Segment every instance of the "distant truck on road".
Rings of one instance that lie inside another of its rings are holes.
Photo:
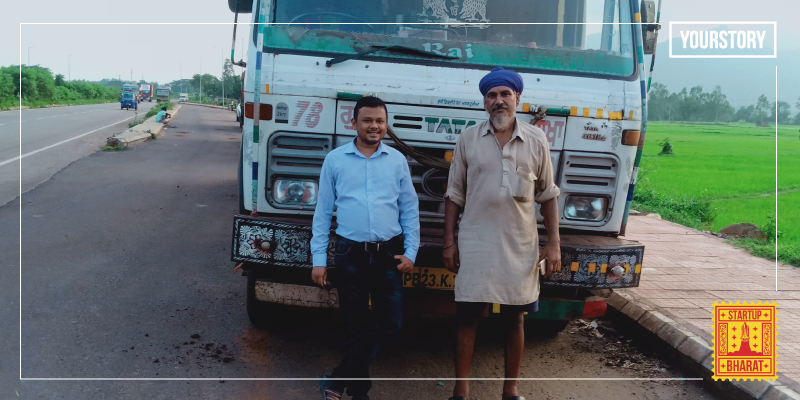
[[[179,101],[181,102],[185,102],[188,101],[188,93],[180,93]]]
[[[127,84],[123,84],[122,93],[123,95],[126,93],[132,93],[133,95],[133,100],[137,103],[141,102],[141,100],[138,86],[135,84],[129,84],[125,83]],[[122,95],[121,100],[124,98]]]
[[[157,102],[165,101],[168,102],[171,94],[171,89],[168,87],[159,87],[156,92],[156,96]]]
[[[138,104],[136,100],[136,95],[131,90],[126,92],[122,92],[120,100],[121,109],[126,109],[128,110],[132,108],[135,110],[138,110]]]
[[[146,100],[150,102],[152,102],[152,96],[154,89],[154,85],[150,84],[142,84],[141,86],[140,84],[141,101],[145,101]]]

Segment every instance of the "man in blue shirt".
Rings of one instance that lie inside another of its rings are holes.
[[[418,200],[411,178],[407,160],[400,152],[382,143],[388,129],[388,114],[384,102],[375,97],[365,97],[357,101],[351,123],[356,128],[357,136],[352,142],[334,149],[325,158],[320,176],[318,198],[313,221],[313,236],[311,243],[313,262],[312,281],[323,288],[327,283],[327,252],[332,215],[335,207],[337,214],[335,265],[335,281],[337,285],[346,355],[330,376],[324,376],[320,382],[323,398],[327,400],[339,400],[345,390],[355,400],[367,400],[371,383],[368,379],[348,381],[342,378],[369,378],[369,366],[379,351],[400,328],[402,319],[402,274],[412,270],[419,245],[420,234]],[[374,315],[372,326],[368,325],[369,302],[371,298]]]
[[[172,116],[166,112],[167,108],[166,107],[162,107],[160,111],[156,114],[156,122],[161,122],[165,124],[167,123],[167,119],[168,119]]]

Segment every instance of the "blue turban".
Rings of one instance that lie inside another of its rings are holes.
[[[493,69],[491,72],[482,78],[479,84],[480,93],[485,96],[488,91],[493,88],[499,86],[506,86],[518,93],[522,93],[523,87],[523,81],[521,76],[516,72],[512,70],[506,70],[501,67]]]

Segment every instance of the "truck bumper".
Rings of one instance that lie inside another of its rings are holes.
[[[310,275],[311,263],[310,241],[311,235],[311,219],[301,219],[236,215],[233,223],[232,261],[241,262],[248,276],[257,280],[256,298],[262,301],[311,307],[335,307],[338,303],[335,286],[335,266],[333,254],[335,235],[332,229],[328,253],[329,276],[334,288],[330,293],[311,285]],[[569,319],[604,315],[606,300],[586,294],[593,289],[635,287],[639,285],[644,246],[638,242],[615,238],[585,235],[561,235],[562,267],[542,282],[542,294],[540,298],[540,311],[531,318],[552,319]],[[432,288],[420,283],[406,289],[406,308],[424,313],[451,314],[455,312],[452,284]],[[414,272],[408,273],[404,280],[414,282],[424,282],[419,276],[442,268],[441,252],[443,229],[423,226],[421,230],[421,241]],[[547,239],[546,235],[540,235],[540,246],[545,246]],[[560,295],[566,291],[574,294],[567,296]]]
[[[337,288],[333,288],[329,291],[315,286],[310,286],[276,282],[264,279],[257,278],[255,285],[255,298],[260,301],[293,306],[316,308],[339,308]],[[588,296],[575,299],[539,297],[539,309],[537,313],[525,313],[525,319],[560,320],[572,320],[580,318],[597,318],[605,315],[607,306],[605,298],[597,296]],[[404,293],[404,310],[411,314],[456,315],[456,305],[452,291],[439,291],[435,292],[427,290],[423,293],[416,289],[407,289]],[[500,304],[490,304],[483,316],[490,317],[499,317]]]

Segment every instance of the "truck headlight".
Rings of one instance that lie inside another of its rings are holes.
[[[564,212],[566,218],[569,219],[591,221],[600,221],[605,218],[608,203],[608,199],[603,197],[575,196],[568,196],[565,201]]]
[[[300,205],[304,206],[311,205],[315,205],[317,201],[318,187],[318,181],[307,179],[278,179],[274,181],[273,197],[276,203],[290,205]]]

